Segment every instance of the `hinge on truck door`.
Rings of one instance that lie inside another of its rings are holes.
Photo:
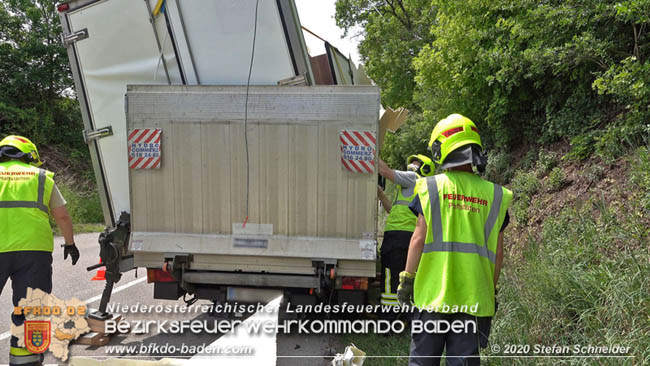
[[[68,45],[78,41],[81,40],[88,38],[89,36],[88,30],[85,27],[84,29],[68,34],[62,35],[62,38],[64,45]]]
[[[83,133],[84,142],[87,144],[91,142],[92,141],[105,137],[111,136],[113,135],[113,131],[112,126],[108,126],[96,130],[92,130],[90,131],[84,130]]]

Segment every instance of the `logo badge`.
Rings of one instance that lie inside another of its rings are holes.
[[[25,346],[29,352],[36,354],[44,353],[50,347],[51,333],[51,321],[24,321],[25,337]]]

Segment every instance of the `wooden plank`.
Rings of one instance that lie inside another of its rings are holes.
[[[83,335],[74,341],[74,343],[78,344],[96,346],[103,346],[109,343],[110,337],[102,333],[92,332]]]
[[[122,318],[122,314],[109,314],[111,317],[105,320],[101,320],[90,317],[85,318],[88,324],[91,329],[91,332],[96,332],[106,335],[110,334],[105,332],[106,328],[105,327],[105,322],[110,321],[116,323],[120,322]],[[93,309],[91,312],[95,310]]]

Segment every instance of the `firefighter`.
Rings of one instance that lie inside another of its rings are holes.
[[[398,286],[399,273],[404,270],[409,243],[418,218],[409,210],[408,205],[415,196],[414,188],[416,180],[423,176],[431,176],[434,171],[434,165],[430,158],[424,155],[412,155],[407,158],[407,171],[391,170],[383,160],[378,160],[379,174],[397,185],[396,195],[392,204],[380,187],[378,189],[378,194],[383,207],[389,214],[386,222],[383,241],[381,248],[381,265],[382,289],[380,301],[381,305],[398,307],[397,295],[396,291]],[[386,318],[397,316],[397,312],[382,311],[382,316]]]
[[[442,325],[438,328],[412,329],[409,365],[439,365],[440,357],[445,349],[447,365],[476,365],[480,364],[479,347],[486,347],[490,321],[495,312],[495,290],[503,259],[503,232],[509,221],[507,210],[514,196],[510,190],[485,180],[473,173],[472,165],[482,172],[487,162],[483,154],[480,136],[474,123],[462,115],[452,114],[438,123],[433,130],[429,144],[434,162],[445,171],[437,175],[417,180],[415,188],[416,197],[410,205],[411,210],[418,215],[416,227],[410,243],[405,271],[400,274],[398,296],[400,303],[414,304],[417,309],[413,316],[413,322]],[[446,324],[463,324],[463,329],[448,330]]]
[[[49,214],[51,213],[65,239],[64,250],[64,261],[69,255],[74,266],[79,258],[79,252],[74,242],[72,221],[65,206],[66,202],[54,182],[52,173],[38,167],[43,165],[35,145],[29,139],[19,136],[9,136],[0,141],[0,294],[8,279],[11,278],[13,291],[13,306],[18,306],[19,300],[26,297],[27,288],[38,288],[49,294],[52,289],[52,267],[53,236],[49,221]],[[12,336],[10,351],[10,365],[40,365],[43,360],[43,354],[32,354]],[[12,314],[13,325],[21,326],[25,319],[23,315]]]

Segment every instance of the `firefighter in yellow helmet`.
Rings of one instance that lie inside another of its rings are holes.
[[[21,136],[9,136],[0,141],[0,293],[9,278],[12,282],[14,306],[18,306],[18,301],[26,296],[27,288],[38,288],[50,294],[52,287],[52,263],[53,237],[48,216],[51,212],[65,239],[64,259],[71,256],[73,266],[79,258],[79,252],[74,243],[72,222],[65,205],[66,203],[53,180],[53,173],[40,168],[42,162],[35,146],[29,139]],[[11,336],[10,365],[40,365],[43,360],[42,354],[33,354],[26,349],[23,344],[18,344],[18,338]],[[13,325],[21,326],[25,319],[23,315],[12,314]]]
[[[400,274],[398,297],[400,303],[414,304],[417,309],[413,317],[414,324],[423,323],[438,324],[437,330],[413,328],[409,365],[438,365],[444,349],[448,365],[479,365],[479,347],[486,347],[490,321],[495,312],[495,290],[503,259],[503,232],[509,221],[507,210],[512,200],[512,191],[485,180],[473,173],[472,165],[482,172],[487,162],[482,152],[482,145],[476,124],[460,114],[452,114],[438,123],[433,130],[429,144],[434,162],[445,171],[441,174],[417,180],[415,187],[415,198],[409,208],[418,215],[417,223],[410,243],[405,271]],[[446,328],[454,323],[462,325],[462,329]]]
[[[378,167],[379,174],[396,184],[397,188],[394,200],[391,202],[379,186],[378,194],[383,207],[389,214],[386,221],[383,240],[380,252],[382,289],[380,301],[383,310],[381,316],[386,319],[397,318],[399,305],[397,299],[397,290],[399,274],[405,267],[409,243],[418,218],[409,210],[408,205],[415,196],[414,188],[416,180],[421,177],[432,175],[435,167],[431,159],[424,155],[411,155],[406,159],[407,171],[403,171],[390,169],[384,161],[379,159]],[[387,311],[390,307],[395,311]]]

